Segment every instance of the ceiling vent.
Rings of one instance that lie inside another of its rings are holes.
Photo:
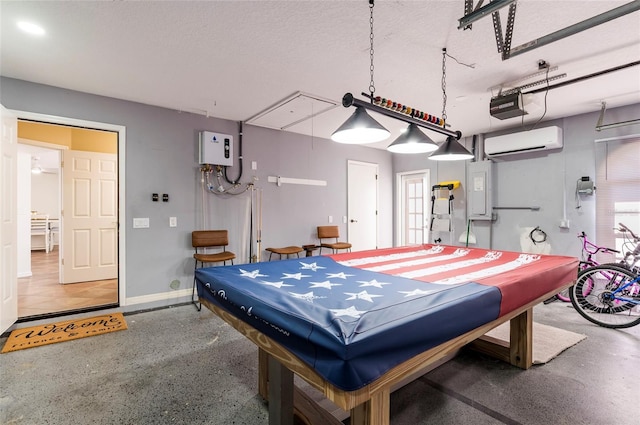
[[[338,103],[329,99],[303,92],[297,92],[282,100],[251,117],[246,120],[245,123],[258,126],[281,130],[286,130],[298,124],[328,111],[338,106]]]
[[[562,148],[563,144],[562,129],[556,126],[550,126],[522,132],[509,134],[493,137],[485,138],[484,142],[485,154],[490,157],[502,156]]]

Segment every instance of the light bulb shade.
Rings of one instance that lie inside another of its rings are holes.
[[[466,148],[460,144],[456,138],[452,136],[448,136],[445,142],[434,152],[428,158],[434,160],[448,161],[452,161],[472,159],[473,155]]]
[[[363,107],[357,107],[355,111],[347,121],[343,124],[332,134],[331,139],[336,142],[347,144],[362,144],[379,142],[389,137],[390,132],[370,116]]]
[[[438,149],[438,145],[421,131],[416,124],[411,123],[406,131],[397,138],[392,144],[387,147],[387,150],[394,153],[403,153],[407,154],[432,152]]]

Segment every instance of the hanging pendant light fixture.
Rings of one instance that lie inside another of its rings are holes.
[[[438,145],[421,131],[416,124],[411,123],[405,132],[400,135],[392,144],[387,147],[387,150],[394,153],[405,153],[409,154],[416,153],[427,153],[432,152],[438,149]]]
[[[452,161],[472,159],[473,155],[463,146],[460,144],[456,138],[452,136],[448,136],[445,142],[434,152],[429,157],[429,159],[441,161]]]
[[[357,107],[352,116],[334,132],[331,137],[332,140],[339,143],[351,144],[375,143],[387,139],[391,133],[369,115],[363,107]]]
[[[387,148],[390,152],[399,153],[421,153],[438,152],[438,145],[417,128],[421,127],[448,136],[447,141],[451,144],[449,139],[456,143],[462,136],[460,131],[454,131],[447,128],[446,119],[445,63],[446,49],[443,49],[443,70],[442,85],[444,101],[442,119],[427,113],[416,109],[408,105],[375,95],[374,75],[373,22],[373,16],[374,0],[369,0],[370,14],[370,78],[369,94],[363,92],[362,95],[369,98],[369,102],[357,99],[350,93],[345,93],[342,99],[342,105],[346,108],[353,106],[357,108],[351,117],[332,134],[331,139],[339,143],[362,144],[380,142],[389,136],[390,132],[368,114],[367,111],[371,111],[405,122],[409,125],[406,131],[401,135]],[[462,152],[456,158],[448,156],[447,159],[468,159]],[[438,160],[440,155],[432,154],[429,158]],[[467,152],[469,158],[474,156]],[[465,147],[460,146],[464,152]]]
[[[465,160],[473,158],[473,155],[463,146],[458,142],[460,135],[459,133],[456,137],[448,136],[445,142],[434,152],[429,157],[429,159],[440,161],[450,161]],[[447,99],[446,90],[446,48],[443,48],[442,71],[442,81],[443,103],[442,119],[446,122],[447,117],[446,112],[446,103]]]
[[[349,119],[332,134],[331,139],[339,143],[358,144],[374,143],[384,140],[389,137],[390,132],[369,115],[363,107],[357,107],[356,110]],[[369,87],[371,102],[373,101],[375,91],[374,78],[374,57],[373,40],[374,36],[373,29],[373,16],[374,0],[369,0],[370,16],[370,85]]]

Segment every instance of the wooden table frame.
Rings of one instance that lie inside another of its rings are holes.
[[[259,366],[258,389],[259,394],[269,401],[269,425],[293,425],[294,409],[298,409],[298,404],[306,400],[301,400],[302,395],[294,387],[294,374],[298,375],[343,410],[350,412],[352,425],[389,425],[390,393],[401,383],[406,384],[409,377],[418,377],[432,369],[435,364],[452,355],[466,345],[523,369],[528,369],[532,364],[532,341],[533,307],[574,283],[570,282],[495,320],[419,354],[394,367],[373,382],[357,390],[347,391],[338,388],[325,380],[313,369],[299,359],[284,347],[241,320],[202,297],[203,304],[259,347]],[[510,320],[510,340],[508,344],[489,337],[482,337],[486,332]],[[329,419],[322,419],[323,424],[331,423]]]

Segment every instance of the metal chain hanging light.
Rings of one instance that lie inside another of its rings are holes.
[[[331,139],[339,143],[352,144],[362,144],[378,142],[389,138],[390,132],[369,115],[363,107],[359,106],[349,119],[332,134]],[[369,0],[370,18],[370,83],[369,88],[372,104],[375,92],[374,75],[374,51],[373,42],[374,36],[373,25],[374,21],[373,18],[374,0]]]
[[[390,132],[367,114],[367,110],[408,123],[408,129],[387,148],[390,152],[399,153],[416,153],[431,152],[437,149],[437,144],[418,129],[420,127],[448,136],[455,141],[461,137],[461,132],[447,129],[443,119],[408,106],[375,95],[374,70],[374,45],[373,16],[374,0],[368,0],[370,11],[370,78],[369,93],[361,92],[362,95],[369,98],[368,102],[356,98],[350,93],[345,93],[342,99],[342,105],[346,108],[353,106],[357,108],[349,119],[332,134],[331,139],[340,143],[363,144],[379,142],[389,137]],[[443,91],[446,104],[446,93],[443,85]]]
[[[445,142],[434,152],[429,157],[429,159],[441,161],[450,161],[465,160],[473,158],[473,155],[463,146],[458,141],[459,137],[448,136]],[[446,48],[443,48],[442,53],[442,80],[441,84],[443,96],[443,107],[442,111],[443,127],[445,124],[447,119],[446,108],[447,97],[446,92],[446,59],[447,53]]]
[[[431,139],[422,132],[421,132],[416,124],[410,123],[408,127],[392,144],[387,147],[387,150],[394,153],[405,153],[409,154],[418,153],[429,153],[438,149],[438,145]],[[443,108],[442,125],[444,128],[444,121],[446,118]]]

